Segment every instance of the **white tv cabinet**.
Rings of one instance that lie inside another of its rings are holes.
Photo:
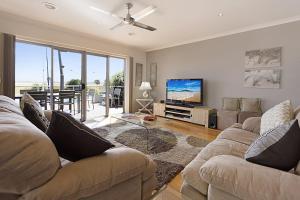
[[[209,115],[214,112],[216,112],[216,110],[211,108],[202,106],[190,108],[191,107],[186,107],[164,104],[166,103],[154,103],[153,106],[153,111],[154,115],[173,119],[189,122],[201,125],[203,125],[208,128],[209,124]]]

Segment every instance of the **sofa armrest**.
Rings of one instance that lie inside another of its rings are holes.
[[[251,163],[241,158],[228,155],[220,155],[212,158],[201,167],[199,172],[202,179],[206,181],[213,186],[221,190],[229,193],[241,199],[270,200],[280,200],[285,199],[294,200],[299,199],[300,193],[299,186],[300,188],[300,177],[290,173],[267,167]]]
[[[260,132],[261,117],[251,117],[247,119],[243,122],[242,129],[252,132],[259,134]]]
[[[238,112],[240,111],[230,111],[222,110],[217,112],[217,123],[218,129],[223,130],[229,127],[235,123],[237,122],[238,116]]]
[[[234,124],[229,127],[231,128],[235,128],[242,129],[242,124],[238,123],[234,123]]]
[[[241,111],[238,115],[238,123],[242,123],[241,124],[247,119],[251,117],[260,117],[261,115],[261,113],[259,112],[253,112],[245,111]]]
[[[91,196],[108,189],[117,184],[128,180],[137,176],[141,176],[141,186],[144,179],[149,179],[149,177],[154,176],[155,168],[154,162],[142,153],[136,150],[128,148],[113,148],[100,155],[80,160],[76,162],[70,163],[61,168],[51,180],[41,187],[37,188],[22,196],[22,199],[34,200],[41,199],[49,199],[53,200],[64,199],[78,199]]]

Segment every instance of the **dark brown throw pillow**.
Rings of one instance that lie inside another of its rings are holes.
[[[262,135],[252,143],[247,151],[244,156],[247,161],[258,164],[274,168],[281,170],[288,171],[296,166],[300,158],[300,130],[297,119],[290,122],[279,126],[267,132]]]
[[[76,120],[70,115],[66,113],[59,111],[53,111],[50,124],[48,129],[47,129],[46,133],[55,145],[58,152],[60,156],[68,160],[72,161],[76,161],[84,158],[93,156],[98,155],[104,152],[108,149],[115,146],[107,140],[101,137],[95,132],[87,126]]]
[[[44,114],[43,110],[41,108],[38,103],[34,103],[24,102],[23,107],[23,113],[26,118],[38,128],[44,132],[46,131],[49,125],[49,121],[48,120]]]

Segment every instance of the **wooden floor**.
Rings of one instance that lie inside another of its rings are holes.
[[[206,128],[203,126],[193,124],[176,120],[163,118],[160,117],[157,119],[156,126],[163,128],[166,128],[173,131],[182,133],[183,134],[190,135],[204,139],[210,141],[214,140],[220,132],[219,130],[212,129]],[[179,174],[169,183],[165,190],[162,191],[153,199],[158,200],[177,200],[181,199],[180,190],[180,188],[182,184],[182,179],[180,174]]]

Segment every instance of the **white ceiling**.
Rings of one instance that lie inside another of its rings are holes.
[[[300,20],[300,0],[81,0],[1,0],[0,10],[32,19],[85,33],[145,50],[149,50],[158,49],[201,40],[238,32],[259,28],[266,26]],[[90,9],[91,5],[107,11],[114,11],[119,15],[125,15],[124,3],[131,2],[135,5],[132,10],[132,15],[150,5],[154,5],[158,8],[155,13],[148,16],[139,22],[158,28],[153,32],[148,31],[127,25],[112,31],[109,28],[118,23],[118,20],[112,17]],[[54,11],[46,9],[41,3],[47,1],[57,5],[58,9]],[[224,13],[221,18],[218,13]],[[135,34],[129,37],[129,33]]]

